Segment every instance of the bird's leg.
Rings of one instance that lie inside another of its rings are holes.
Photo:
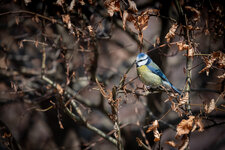
[[[152,88],[149,84],[147,87],[146,85],[147,90],[150,90]]]
[[[145,85],[143,85],[143,88],[145,92],[149,90],[147,89],[150,89],[150,87]]]

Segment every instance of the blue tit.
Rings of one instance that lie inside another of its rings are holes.
[[[179,90],[172,85],[164,74],[161,70],[153,61],[147,54],[143,53],[139,53],[136,59],[136,61],[137,73],[141,81],[146,85],[154,88],[158,88],[158,87],[162,86],[168,89],[168,88],[171,89],[171,88],[176,92],[180,94],[181,94]]]

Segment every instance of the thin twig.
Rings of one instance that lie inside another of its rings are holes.
[[[95,127],[88,123],[86,119],[81,113],[81,111],[74,100],[72,100],[71,103],[73,107],[76,111],[79,117],[79,118],[66,107],[64,107],[64,109],[67,114],[68,115],[75,121],[77,122],[79,119],[80,117],[80,119],[87,128],[91,130],[97,134],[101,136],[110,142],[116,145],[117,145],[117,141],[113,138],[107,135],[103,132]],[[43,76],[42,79],[55,88],[57,88],[57,84],[50,79],[45,76]],[[69,98],[70,98],[74,95],[72,95],[68,92],[65,91],[64,94]],[[65,94],[66,93],[68,94]]]

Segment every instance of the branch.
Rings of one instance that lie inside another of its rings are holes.
[[[82,114],[81,111],[74,100],[71,101],[72,106],[76,111],[79,117],[79,118],[66,107],[64,107],[64,109],[67,115],[71,117],[74,121],[80,120],[86,127],[94,132],[107,140],[112,143],[116,145],[117,145],[117,141],[113,138],[107,135],[103,132],[95,127],[88,123],[86,119]],[[53,87],[57,89],[58,89],[58,84],[54,83],[54,82],[45,76],[44,76],[41,78]],[[67,98],[72,98],[72,96],[75,98],[77,97],[77,95],[71,95],[71,94],[75,94],[67,90],[66,91],[65,89],[64,94]],[[81,96],[78,96],[78,97],[80,100]]]

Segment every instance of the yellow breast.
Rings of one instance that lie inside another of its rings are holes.
[[[162,85],[162,81],[161,77],[160,77],[157,75],[151,72],[146,65],[144,65],[137,68],[137,73],[140,79],[145,85],[149,85],[154,87],[158,87],[158,86]]]

